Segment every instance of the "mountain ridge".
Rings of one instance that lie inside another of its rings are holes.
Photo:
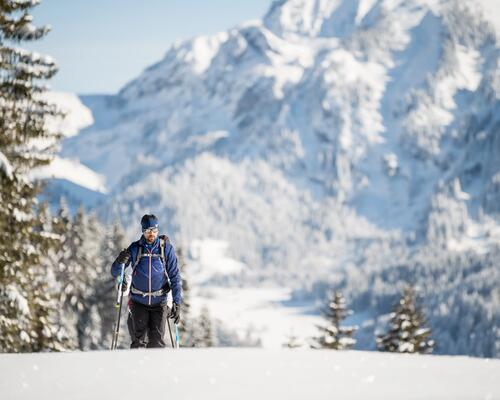
[[[153,173],[161,175],[163,169],[172,169],[182,174],[182,164],[208,152],[218,160],[239,164],[243,160],[262,160],[319,203],[329,198],[350,209],[379,229],[427,239],[435,208],[432,197],[441,196],[478,217],[477,205],[465,205],[465,197],[450,195],[459,183],[461,193],[467,171],[450,173],[450,166],[465,157],[460,147],[472,140],[463,127],[476,117],[474,107],[466,107],[472,102],[481,103],[485,115],[498,97],[497,77],[498,45],[494,35],[471,5],[455,1],[412,1],[408,2],[360,1],[355,2],[298,0],[274,3],[262,22],[251,22],[225,32],[176,44],[161,61],[148,69],[109,100],[106,110],[117,116],[104,129],[91,128],[65,142],[62,155],[81,158],[84,164],[103,173],[117,197],[126,188],[127,196],[119,199],[121,203],[134,202],[130,186]],[[312,17],[306,33],[301,26],[286,30],[278,20],[292,11],[300,13],[305,6],[321,16],[314,31]],[[328,29],[333,14],[342,16],[363,28],[349,29],[342,35]],[[469,204],[495,204],[494,190],[474,188],[481,194],[469,193]],[[495,152],[490,156],[489,173],[483,185],[496,187],[494,173],[498,171]],[[79,148],[96,149],[82,157]],[[108,157],[110,147],[122,156]],[[178,221],[171,224],[180,227],[192,221]],[[482,132],[495,143],[494,133]],[[181,234],[186,241],[196,238]],[[243,181],[248,172],[239,172]],[[461,19],[468,19],[469,24],[460,24]],[[437,34],[441,41],[430,41]],[[174,215],[166,211],[170,221]],[[198,232],[203,236],[214,232]]]

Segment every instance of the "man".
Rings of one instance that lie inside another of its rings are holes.
[[[129,314],[127,323],[132,342],[131,348],[151,347],[165,347],[165,325],[168,317],[173,318],[175,323],[179,323],[180,317],[181,289],[181,279],[177,264],[177,259],[172,245],[166,236],[159,236],[159,225],[158,218],[151,214],[146,214],[141,218],[141,223],[143,235],[139,240],[132,243],[128,248],[121,251],[111,268],[111,274],[117,278],[121,272],[121,263],[126,265],[123,289],[126,293],[130,289]],[[170,312],[167,303],[167,293],[172,290],[173,303]]]

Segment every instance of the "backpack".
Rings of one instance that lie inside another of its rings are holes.
[[[167,269],[165,257],[165,248],[166,244],[170,244],[171,243],[167,235],[160,235],[159,237],[160,241],[159,246],[160,244],[160,254],[159,256],[163,265],[167,279],[169,279],[167,272]],[[134,273],[136,268],[140,261],[140,260],[144,255],[143,249],[139,241],[138,241],[134,243],[136,243],[138,247],[138,250],[134,264],[132,268],[132,276]],[[158,255],[154,254],[153,257]]]

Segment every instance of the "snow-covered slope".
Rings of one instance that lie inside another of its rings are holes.
[[[47,196],[50,202],[58,204],[60,196],[65,196],[70,206],[74,209],[81,203],[89,205],[94,204],[107,193],[106,181],[105,176],[89,168],[83,164],[75,157],[71,159],[56,156],[51,164],[44,166],[32,171],[30,175],[32,179],[46,180],[48,184]],[[77,95],[71,93],[57,92],[46,92],[43,97],[49,102],[56,106],[63,115],[59,117],[49,117],[46,121],[46,126],[50,131],[60,134],[64,137],[70,137],[78,134],[90,126],[95,127],[96,123],[91,109],[85,106]]]
[[[500,398],[498,379],[500,361],[457,357],[395,355],[348,351],[305,351],[295,350],[269,351],[245,349],[170,349],[164,350],[105,351],[81,353],[0,355],[0,390],[3,398],[11,400],[97,399],[118,398],[123,400],[166,396],[175,399],[239,399],[243,400],[268,399],[382,399],[386,400],[433,399],[445,400],[472,399],[494,400]]]

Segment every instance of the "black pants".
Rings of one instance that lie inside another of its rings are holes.
[[[165,325],[168,317],[169,311],[167,304],[163,304],[152,306],[144,305],[138,302],[130,301],[129,306],[129,314],[127,322],[128,327],[132,342],[130,348],[139,348],[143,347],[152,348],[165,347],[166,343],[164,339],[165,331]]]

